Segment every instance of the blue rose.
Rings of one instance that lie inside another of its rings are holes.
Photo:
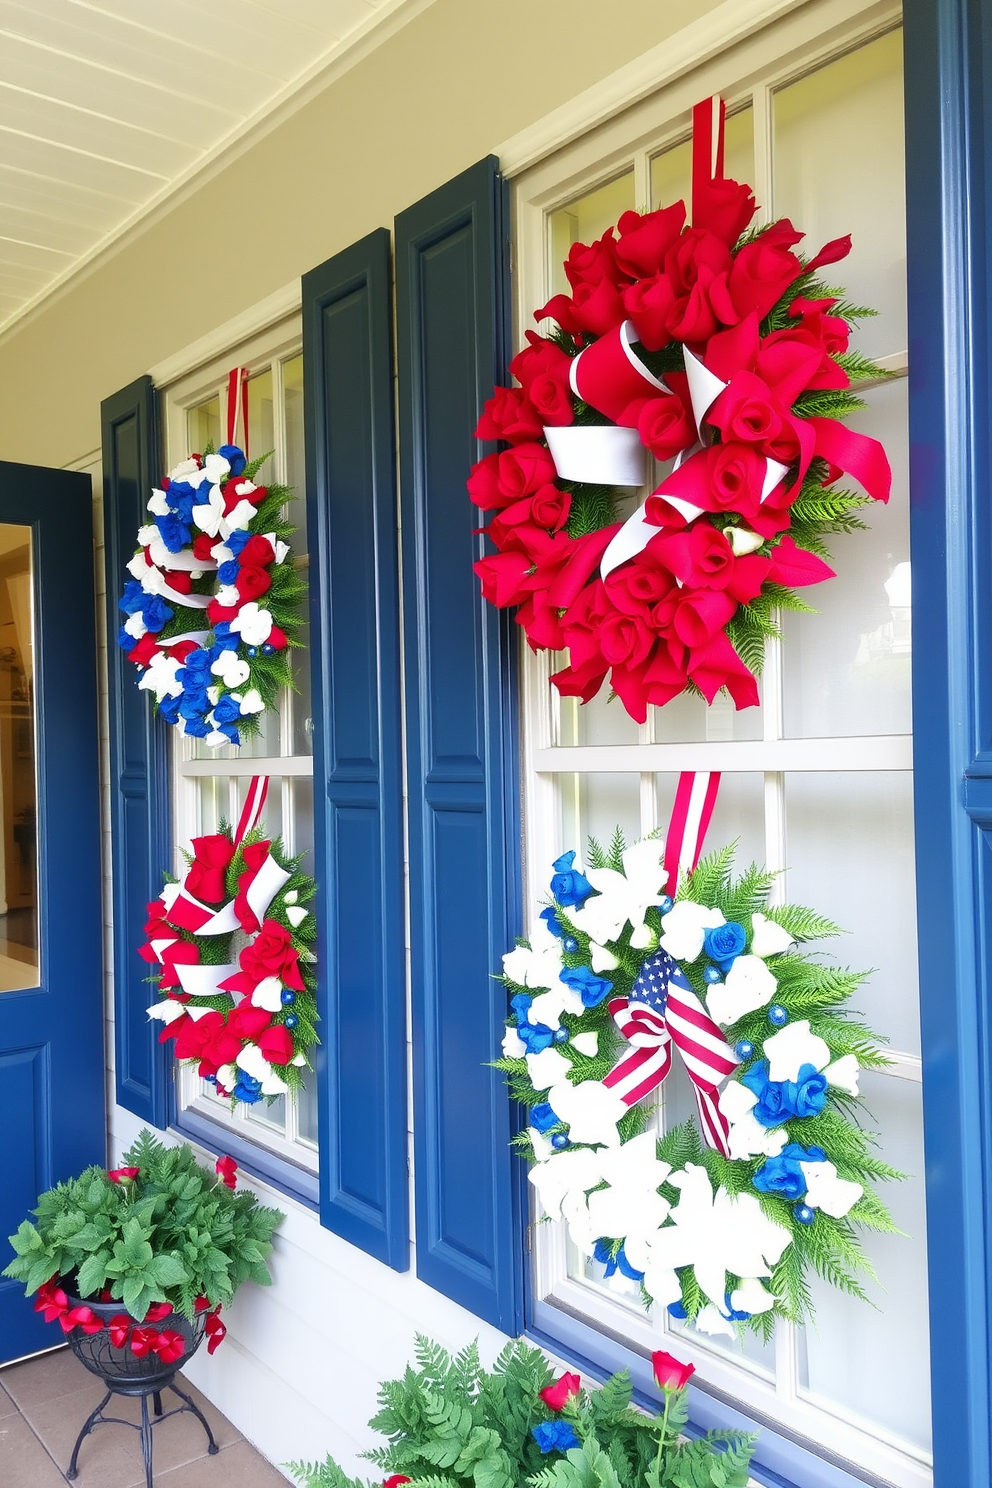
[[[605,1278],[610,1278],[618,1269],[623,1276],[632,1280],[639,1281],[643,1279],[645,1273],[634,1268],[626,1257],[623,1245],[613,1254],[608,1240],[602,1238],[596,1241],[594,1249],[594,1259],[605,1266]]]
[[[168,502],[175,507],[176,501],[187,497],[194,498],[199,494],[198,488],[194,488],[187,480],[170,480],[166,490]]]
[[[189,544],[190,538],[190,529],[175,512],[170,512],[164,515],[158,515],[154,516],[154,523],[158,528],[163,543],[170,552],[177,553]]]
[[[154,633],[160,632],[168,621],[173,618],[174,612],[165,602],[161,595],[147,595],[142,610],[142,614],[147,631]]]
[[[201,685],[206,686],[211,673],[211,652],[199,646],[187,655],[184,664],[186,685]]]
[[[236,745],[240,745],[240,735],[238,729],[229,723],[224,723],[219,726],[219,731],[226,735],[232,744]]]
[[[127,632],[123,625],[118,629],[117,642],[118,646],[126,652],[130,652],[136,644],[136,638]]]
[[[243,529],[232,532],[226,540],[226,545],[235,556],[238,556],[252,535],[249,531]]]
[[[180,698],[175,696],[165,696],[158,704],[158,711],[168,724],[174,725],[178,722]]]
[[[526,1052],[532,1054],[540,1053],[554,1042],[554,1031],[546,1025],[539,1023],[533,1024],[526,1020],[522,1020],[517,1027],[517,1033],[521,1040],[526,1046]]]
[[[143,609],[146,594],[137,580],[132,579],[127,582],[118,606],[124,613],[131,615],[138,611]]]
[[[235,1100],[239,1100],[247,1104],[257,1103],[261,1098],[258,1082],[252,1081],[251,1086],[239,1079],[232,1093]]]
[[[240,570],[240,566],[236,560],[232,559],[221,564],[217,571],[217,578],[221,584],[230,585],[235,584]]]
[[[735,960],[744,950],[746,943],[746,933],[743,927],[735,922],[728,922],[722,925],[707,929],[704,935],[704,947],[706,954],[726,972]]]
[[[175,487],[169,486],[168,499],[170,506],[183,523],[189,525],[192,521],[192,513],[194,504],[202,504],[202,497],[197,499],[198,494],[182,482],[183,489],[177,491]]]
[[[582,873],[572,867],[576,855],[574,851],[569,851],[554,861],[553,866],[555,871],[550,884],[551,892],[559,904],[566,906],[580,905],[592,892],[592,886]]]
[[[549,931],[559,939],[564,939],[567,932],[563,929],[558,920],[556,910],[550,906],[541,911],[540,917],[546,924]]]
[[[230,466],[232,476],[237,476],[242,474],[246,467],[246,460],[243,452],[238,446],[225,444],[219,448],[218,453],[221,457],[227,460]]]
[[[825,1107],[827,1100],[828,1080],[812,1064],[804,1064],[800,1069],[797,1082],[788,1082],[792,1092],[792,1102],[797,1116],[803,1118],[819,1114]]]
[[[532,1428],[532,1433],[542,1453],[546,1454],[555,1451],[563,1452],[580,1446],[580,1442],[571,1424],[563,1419],[557,1419],[541,1423]]]
[[[805,1160],[805,1150],[798,1144],[789,1144],[779,1155],[767,1158],[752,1180],[754,1187],[761,1192],[778,1194],[791,1201],[797,1200],[805,1194],[807,1185],[800,1166],[800,1159]]]
[[[548,1102],[542,1102],[530,1108],[529,1115],[529,1124],[539,1131],[543,1133],[560,1124],[560,1120]]]
[[[523,992],[515,995],[511,1000],[510,1004],[512,1009],[516,1012],[519,1023],[523,1024],[528,1018],[529,1012],[532,1002],[532,996],[528,993]]]
[[[595,974],[589,967],[581,966],[576,968],[564,968],[559,974],[559,979],[566,985],[579,994],[585,1007],[590,1008],[597,1006],[613,988],[613,983]]]
[[[768,1061],[762,1060],[753,1066],[742,1078],[742,1083],[755,1093],[758,1098],[752,1113],[759,1123],[769,1128],[778,1127],[797,1114],[794,1103],[795,1085],[791,1082],[772,1082],[768,1076]]]
[[[202,719],[182,715],[185,719],[185,732],[187,736],[203,738],[211,731],[208,726]]]
[[[231,694],[224,694],[213,708],[214,721],[218,725],[229,724],[240,717],[240,704]]]

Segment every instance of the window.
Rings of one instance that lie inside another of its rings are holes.
[[[536,908],[546,890],[545,866],[560,852],[622,827],[629,841],[667,823],[679,770],[718,769],[724,778],[707,845],[738,841],[738,862],[760,861],[782,871],[781,898],[815,905],[851,932],[838,955],[845,964],[876,968],[858,1007],[891,1045],[891,1067],[863,1078],[864,1101],[881,1137],[881,1155],[911,1177],[885,1192],[903,1236],[866,1236],[866,1248],[880,1275],[873,1308],[813,1279],[816,1325],[801,1331],[779,1324],[772,1344],[733,1344],[698,1335],[660,1309],[645,1315],[636,1287],[576,1253],[556,1224],[536,1224],[532,1259],[535,1326],[552,1336],[563,1313],[642,1354],[670,1345],[696,1363],[700,1381],[749,1411],[901,1488],[930,1483],[925,1233],[912,818],[906,383],[902,375],[866,391],[867,409],[853,425],[884,440],[895,471],[891,505],[867,513],[871,531],[832,540],[839,576],[812,597],[821,614],[784,616],[781,640],[768,644],[759,707],[737,714],[729,700],[677,699],[639,726],[605,692],[585,707],[559,697],[547,681],[555,659],[522,651],[527,900]],[[689,108],[697,98],[718,90],[728,102],[727,174],[751,181],[768,220],[790,215],[813,247],[850,230],[856,246],[837,273],[855,301],[878,307],[856,343],[897,375],[906,371],[901,35],[895,13],[852,24],[828,2],[755,38],[528,171],[514,185],[519,253],[518,342],[534,307],[562,286],[556,276],[569,243],[600,235],[626,208],[658,207],[689,193]],[[663,1088],[656,1119],[667,1126],[689,1115],[692,1096],[676,1070]]]
[[[289,854],[304,854],[303,871],[313,872],[313,805],[310,670],[307,649],[293,652],[295,687],[285,689],[276,712],[262,714],[260,732],[239,747],[208,748],[199,740],[174,737],[172,747],[175,872],[183,868],[180,852],[193,836],[216,831],[222,818],[236,823],[252,775],[268,775],[269,789],[263,820],[271,837],[281,836]],[[284,325],[244,347],[238,347],[168,390],[166,407],[167,461],[169,468],[190,451],[223,443],[222,408],[226,408],[226,372],[235,364],[249,367],[248,431],[251,456],[272,450],[256,479],[289,485],[296,493],[287,510],[297,529],[293,542],[296,566],[307,567],[303,424],[303,361],[298,327]],[[182,1112],[233,1129],[234,1134],[312,1174],[317,1170],[317,1098],[315,1073],[298,1099],[280,1095],[271,1104],[237,1105],[234,1110],[190,1069],[177,1074],[177,1104]]]

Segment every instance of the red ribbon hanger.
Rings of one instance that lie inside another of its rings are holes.
[[[228,379],[226,434],[226,443],[241,448],[247,457],[248,449],[248,393],[249,371],[247,367],[236,367],[231,369]]]

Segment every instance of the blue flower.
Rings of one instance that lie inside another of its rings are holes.
[[[171,485],[168,494],[168,500],[171,508],[185,525],[189,525],[192,521],[192,512],[194,504],[202,504],[204,498],[199,492],[195,492],[184,482],[179,484],[179,488]]]
[[[746,933],[741,925],[735,922],[729,922],[706,930],[704,936],[704,948],[710,959],[719,965],[724,972],[728,971],[733,962],[744,950],[746,943]]]
[[[210,649],[209,654],[211,661],[215,660],[225,651],[236,651],[240,643],[240,639],[237,633],[228,633],[221,635],[218,627],[215,631],[215,641]],[[225,626],[228,622],[222,622]]]
[[[136,638],[129,633],[122,624],[118,629],[117,642],[118,646],[126,652],[130,652],[136,644]]]
[[[590,1008],[597,1006],[612,990],[613,984],[604,978],[597,976],[589,967],[582,966],[575,968],[565,968],[559,974],[559,979],[566,985],[579,994],[585,1007]]]
[[[213,710],[214,720],[218,726],[231,723],[240,717],[240,704],[231,694],[226,694],[219,699]]]
[[[178,722],[180,697],[174,696],[164,696],[158,704],[158,711],[168,724],[174,725]]]
[[[795,1081],[772,1082],[768,1077],[768,1063],[763,1059],[742,1077],[742,1082],[757,1095],[758,1099],[753,1109],[753,1115],[759,1123],[769,1128],[778,1127],[793,1117],[805,1118],[820,1113],[826,1105],[828,1084],[827,1079],[810,1064],[803,1064]]]
[[[747,1320],[752,1316],[749,1312],[735,1309],[732,1307],[730,1294],[728,1291],[725,1295],[725,1306],[723,1310],[725,1315],[732,1321],[743,1321]]]
[[[561,926],[558,920],[555,908],[550,906],[541,911],[540,918],[545,921],[547,927],[551,933],[560,939],[564,939],[567,933]]]
[[[555,1451],[563,1452],[580,1446],[580,1442],[571,1424],[563,1419],[557,1419],[541,1423],[532,1428],[532,1433],[542,1453],[546,1454]]]
[[[623,1276],[638,1282],[644,1278],[644,1272],[635,1269],[626,1258],[624,1248],[622,1244],[616,1254],[612,1254],[609,1241],[601,1238],[597,1240],[594,1249],[594,1259],[605,1266],[605,1278],[610,1278],[618,1269]]]
[[[221,457],[228,460],[232,476],[240,476],[246,467],[246,460],[243,452],[238,446],[225,444],[219,448],[218,453]]]
[[[825,1107],[827,1100],[828,1080],[811,1064],[804,1064],[800,1069],[797,1082],[789,1082],[794,1092],[792,1099],[797,1117],[803,1118],[819,1114]]]
[[[574,851],[569,851],[554,861],[553,866],[555,871],[550,884],[551,892],[559,904],[567,906],[580,905],[592,892],[592,886],[582,873],[572,867],[576,855]]]
[[[525,1044],[527,1053],[536,1054],[551,1046],[554,1041],[554,1031],[546,1025],[539,1023],[535,1025],[524,1019],[518,1025],[516,1030],[521,1041]]]
[[[185,731],[186,735],[194,737],[206,737],[210,730],[207,724],[201,719],[185,715],[181,715],[185,718]]]
[[[219,726],[219,731],[226,735],[232,744],[236,745],[240,745],[240,735],[238,729],[232,724],[228,723],[224,723]]]
[[[138,611],[143,609],[145,598],[145,592],[137,580],[131,579],[127,582],[118,606],[124,613],[131,615]]]
[[[184,664],[184,669],[186,685],[208,685],[208,681],[211,671],[211,653],[201,646],[187,654]]]
[[[153,520],[159,531],[164,545],[171,553],[178,553],[190,543],[190,529],[175,512],[170,512],[164,515],[156,515]]]
[[[548,1102],[543,1102],[530,1108],[529,1117],[529,1124],[541,1132],[546,1132],[559,1124],[559,1119]]]
[[[230,585],[235,583],[239,574],[240,566],[236,560],[232,559],[221,564],[217,571],[217,578],[221,584]]]
[[[232,532],[226,540],[226,545],[236,556],[240,555],[242,550],[249,540],[252,534],[247,530],[242,529]]]
[[[160,632],[168,621],[173,618],[174,612],[165,602],[161,595],[147,595],[142,610],[142,614],[146,628],[149,632],[156,633]]]
[[[192,498],[199,496],[203,488],[194,488],[187,480],[170,480],[166,491],[168,503],[174,507],[178,501],[187,497]]]
[[[253,1104],[258,1102],[261,1098],[260,1092],[256,1081],[254,1089],[243,1083],[239,1080],[232,1093],[235,1100],[239,1100],[247,1104]]]
[[[527,1021],[530,1008],[533,1000],[530,994],[522,992],[514,995],[510,1003],[511,1007],[517,1015],[519,1023],[522,1024]]]
[[[777,1156],[767,1158],[752,1180],[754,1187],[763,1193],[774,1193],[792,1201],[800,1198],[806,1193],[807,1184],[799,1162],[809,1160],[806,1150],[799,1144],[791,1143]]]

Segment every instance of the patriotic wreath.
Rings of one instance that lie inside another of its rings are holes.
[[[702,859],[675,889],[680,857],[687,868],[685,821],[712,809],[713,781],[689,775],[681,780],[668,845],[653,837],[627,847],[618,831],[608,852],[592,840],[585,872],[570,851],[555,861],[550,904],[534,922],[530,936],[502,959],[512,1011],[499,1061],[513,1096],[528,1107],[528,1127],[514,1141],[532,1163],[529,1176],[548,1218],[563,1220],[578,1251],[641,1285],[643,1297],[710,1334],[754,1330],[767,1338],[776,1314],[799,1323],[810,1310],[807,1267],[854,1295],[866,1296],[858,1273],[875,1278],[854,1226],[892,1232],[895,1225],[869,1183],[902,1176],[871,1154],[872,1137],[856,1123],[859,1069],[885,1065],[879,1039],[844,1008],[865,974],[824,964],[799,947],[841,932],[811,909],[767,903],[775,876],[753,865],[735,879],[731,846]],[[693,1085],[699,1115],[659,1136],[648,1128],[654,1095],[672,1068],[676,1051]]]
[[[259,714],[275,706],[280,689],[292,682],[288,651],[300,622],[298,608],[306,587],[295,569],[287,539],[295,529],[281,515],[292,491],[282,485],[256,486],[253,477],[268,456],[248,462],[239,446],[228,442],[219,451],[193,454],[174,468],[147,502],[152,521],[138,530],[138,550],[127,565],[131,578],[118,605],[127,617],[119,630],[118,643],[141,672],[138,687],[154,694],[159,714],[187,735],[204,739],[208,745],[240,744],[242,736],[257,733]]]
[[[756,705],[765,638],[776,634],[780,609],[809,610],[794,590],[832,577],[823,534],[860,529],[859,508],[890,495],[891,473],[882,445],[838,422],[865,405],[850,384],[886,374],[848,344],[851,330],[870,311],[823,282],[818,271],[850,252],[850,236],[829,243],[808,260],[794,249],[804,235],[786,219],[749,231],[756,206],[750,187],[722,177],[723,104],[710,99],[693,110],[692,227],[682,202],[644,215],[629,211],[593,245],[574,244],[564,265],[572,294],[557,294],[534,315],[557,323],[547,337],[527,331],[528,344],[509,365],[519,386],[499,387],[486,405],[475,436],[511,446],[475,464],[467,485],[475,506],[496,513],[484,530],[498,551],[474,563],[485,598],[501,608],[514,606],[532,649],[569,652],[569,664],[551,678],[561,693],[590,701],[607,676],[631,717],[644,723],[648,704],[662,705],[685,690],[711,701],[725,687],[738,708]],[[621,521],[619,501],[648,483],[648,455],[674,465],[634,514]],[[842,471],[856,477],[867,496],[835,486]]]
[[[259,821],[268,782],[255,778],[236,832],[223,822],[219,833],[194,838],[184,881],[167,881],[160,897],[148,905],[147,942],[138,949],[142,959],[156,966],[160,999],[147,1009],[149,1017],[163,1023],[159,1042],[175,1039],[175,1059],[196,1065],[198,1073],[232,1101],[251,1104],[301,1088],[310,1050],[317,1042],[313,943],[316,933],[314,918],[306,906],[316,892],[314,880],[298,871],[299,858],[286,857],[279,842],[266,839]],[[236,960],[232,959],[237,939],[242,942]]]

